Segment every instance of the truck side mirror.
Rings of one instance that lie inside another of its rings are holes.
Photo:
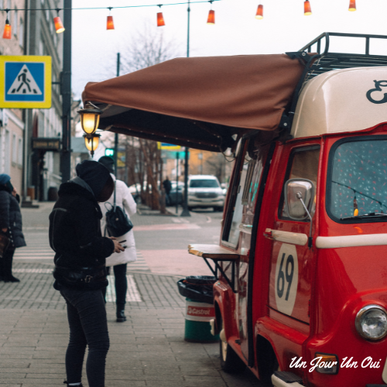
[[[289,217],[294,220],[304,220],[309,218],[311,222],[311,213],[314,201],[314,194],[315,190],[313,182],[307,179],[297,178],[299,179],[291,179],[286,182],[285,187],[285,209]]]

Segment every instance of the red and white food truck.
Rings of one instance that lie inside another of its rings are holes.
[[[235,152],[236,158],[225,209],[219,245],[190,245],[190,253],[215,261],[218,281],[214,284],[214,302],[216,317],[213,323],[214,333],[220,333],[220,350],[222,369],[231,372],[242,371],[246,365],[262,380],[270,380],[274,386],[358,387],[387,385],[387,114],[387,67],[375,66],[375,58],[352,55],[330,55],[326,53],[313,58],[309,73],[319,73],[303,83],[301,92],[297,95],[294,115],[289,136],[268,141],[250,133],[240,137]]]
[[[297,52],[280,55],[265,55],[218,58],[180,58],[104,82],[87,84],[83,96],[84,103],[91,102],[101,110],[100,129],[196,148],[221,151],[231,147],[235,160],[223,216],[219,245],[194,244],[189,246],[189,252],[205,259],[217,277],[214,287],[215,318],[212,323],[214,333],[220,336],[221,367],[228,372],[242,371],[246,366],[261,380],[270,382],[275,386],[346,387],[387,386],[387,56],[372,54],[374,47],[386,47],[387,36],[378,36],[325,33]],[[345,39],[346,51],[351,51],[353,41],[365,48],[358,55],[334,50],[333,41]]]

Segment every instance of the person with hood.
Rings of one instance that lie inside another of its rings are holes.
[[[125,240],[126,247],[124,252],[119,254],[112,254],[106,261],[106,266],[113,267],[115,279],[116,301],[116,322],[122,322],[126,321],[125,310],[127,287],[127,263],[136,261],[137,257],[134,235],[133,230],[131,230],[122,236],[118,237],[119,240]],[[115,178],[114,173],[114,161],[111,157],[103,156],[97,161],[108,169],[112,177],[115,181],[116,199],[116,205],[124,209],[129,216],[135,214],[137,206],[126,184],[122,181]],[[114,192],[111,197],[103,204],[100,205],[103,216],[101,225],[103,233],[106,227],[106,212],[113,206],[114,200]]]
[[[2,258],[0,260],[0,281],[9,282],[19,282],[20,280],[12,275],[12,268],[13,256],[16,248],[26,246],[26,244],[22,230],[22,217],[19,205],[20,200],[19,196],[11,183],[11,177],[6,174],[0,174],[0,231],[10,239],[10,243]]]
[[[67,312],[70,331],[70,336],[66,354],[66,373],[68,386],[81,386],[82,366],[87,345],[89,349],[86,368],[89,387],[105,387],[105,367],[106,357],[109,347],[109,339],[106,312],[102,291],[107,285],[105,259],[114,252],[125,251],[119,242],[114,238],[103,237],[101,233],[100,220],[102,216],[99,205],[110,197],[115,185],[108,170],[102,165],[95,161],[86,160],[76,166],[77,177],[61,185],[58,194],[58,199],[49,217],[49,240],[51,248],[55,251],[54,261],[55,267],[53,274],[55,279],[54,288],[60,291],[67,304]]]

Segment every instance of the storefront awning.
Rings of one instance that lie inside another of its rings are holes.
[[[279,125],[281,117],[291,98],[296,85],[301,76],[304,66],[296,59],[292,59],[283,53],[277,55],[257,55],[213,57],[180,58],[167,61],[138,71],[97,83],[91,82],[87,84],[82,96],[84,103],[90,101],[102,110],[99,128],[128,135],[205,150],[222,151],[233,144],[232,136],[251,130],[274,131]]]

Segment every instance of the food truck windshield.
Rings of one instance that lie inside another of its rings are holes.
[[[327,186],[327,210],[330,217],[337,222],[348,222],[359,221],[363,222],[386,221],[387,213],[387,137],[381,137],[371,139],[366,137],[345,139],[337,142],[331,150]]]

